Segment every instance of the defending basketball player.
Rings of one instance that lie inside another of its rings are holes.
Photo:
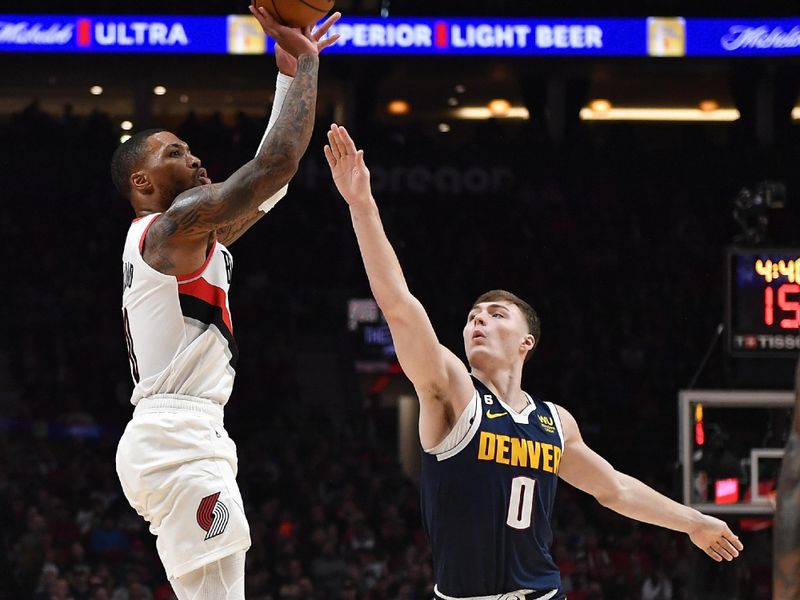
[[[800,361],[796,369],[795,388],[796,393],[793,424],[781,466],[777,490],[777,505],[774,526],[774,539],[773,600],[800,600]]]
[[[123,317],[134,388],[131,401],[136,407],[118,446],[116,467],[126,499],[149,524],[167,575],[179,600],[244,600],[245,551],[250,547],[250,532],[236,478],[238,466],[236,448],[223,425],[223,408],[232,392],[237,356],[228,297],[233,262],[228,247],[281,199],[310,141],[315,117],[318,80],[319,52],[337,39],[323,36],[340,15],[334,14],[314,32],[280,26],[264,11],[250,7],[265,32],[277,41],[276,60],[280,71],[270,124],[255,157],[224,181],[215,185],[185,142],[166,130],[149,130],[138,133],[117,149],[112,160],[112,174],[118,190],[129,199],[137,217],[130,227],[123,252]]]
[[[549,552],[552,536],[550,525],[558,477],[595,497],[602,505],[630,518],[687,533],[693,543],[716,561],[733,560],[744,547],[724,522],[672,501],[631,476],[618,472],[584,443],[574,417],[562,407],[532,397],[521,389],[522,366],[534,349],[540,334],[540,322],[533,308],[510,292],[495,289],[480,296],[469,311],[462,335],[470,370],[439,341],[422,304],[408,290],[399,262],[383,229],[364,158],[345,129],[333,124],[324,149],[336,186],[347,203],[372,292],[390,327],[398,359],[417,392],[420,404],[419,433],[423,450],[421,491],[424,522],[433,553],[435,589],[438,598],[522,598],[544,600],[564,599],[558,569]]]

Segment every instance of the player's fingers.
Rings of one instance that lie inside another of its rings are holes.
[[[328,162],[330,168],[333,169],[337,162],[329,145],[325,145],[323,151],[324,149],[324,154]]]
[[[743,549],[743,545],[739,538],[729,530],[725,530],[727,531],[722,535],[724,539],[732,544],[737,550],[742,551]]]
[[[357,151],[354,142],[347,131],[344,127],[339,127],[339,138],[344,146],[347,154],[356,154]]]
[[[321,51],[335,43],[340,38],[340,34],[336,33],[326,38],[317,44],[318,46],[318,50]]]
[[[715,542],[712,547],[723,559],[729,561],[733,560],[734,556],[729,552],[727,548],[723,547],[719,542]]]
[[[722,557],[711,547],[710,547],[705,550],[706,554],[716,561],[720,562],[722,561]]]
[[[313,33],[312,38],[316,41],[320,41],[325,35],[332,25],[336,23],[341,17],[341,13],[337,11],[328,17]]]
[[[332,148],[334,149],[334,152],[337,157],[343,156],[347,154],[347,150],[345,145],[342,141],[340,137],[340,133],[341,127],[335,124],[331,128],[328,138]]]
[[[717,543],[720,547],[728,552],[733,558],[738,557],[739,553],[738,549],[728,540],[723,538]]]
[[[342,153],[339,147],[335,132],[332,130],[327,133],[329,144],[331,149],[333,157],[337,160],[341,159]]]
[[[277,29],[277,23],[267,11],[262,7],[256,7],[252,4],[249,9],[253,15],[258,21],[264,31],[269,35],[274,38],[276,37]]]

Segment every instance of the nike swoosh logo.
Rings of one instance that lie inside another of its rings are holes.
[[[489,419],[493,419],[504,416],[508,414],[507,412],[495,413],[490,412],[492,411],[487,410],[486,415]]]

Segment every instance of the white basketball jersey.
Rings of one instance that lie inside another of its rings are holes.
[[[158,213],[134,221],[129,229],[123,253],[123,318],[132,376],[135,384],[131,401],[135,405],[143,398],[156,395],[171,394],[203,398],[225,405],[232,390],[238,353],[234,337],[228,297],[232,271],[232,256],[220,242],[214,242],[202,267],[190,275],[176,277],[158,272],[146,263],[141,252],[147,231],[158,217]]]

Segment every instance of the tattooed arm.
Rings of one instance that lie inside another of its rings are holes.
[[[216,239],[225,246],[229,246],[239,239],[243,234],[266,214],[260,210],[256,210],[236,222],[220,228],[216,229]]]
[[[267,128],[258,150],[260,151],[275,124],[285,101],[286,94],[297,72],[298,60],[277,43],[274,50],[276,62],[279,72],[272,111]],[[264,216],[288,192],[285,185],[274,195],[260,205],[258,209],[233,223],[218,229],[216,233],[218,240],[228,247]],[[334,12],[311,34],[311,38],[316,44],[319,53],[340,39],[339,33],[326,36],[331,27],[338,21],[341,16],[340,12]]]
[[[774,525],[773,600],[800,600],[800,362],[798,362],[795,385],[796,393],[793,425],[782,462],[777,489],[777,507]]]
[[[156,219],[148,231],[144,249],[144,259],[155,269],[168,275],[180,275],[192,272],[203,264],[215,230],[232,225],[252,215],[264,198],[270,197],[291,179],[310,141],[316,109],[318,66],[318,46],[311,37],[310,27],[303,31],[278,25],[264,10],[256,15],[265,31],[275,38],[284,50],[298,58],[297,71],[278,119],[255,158],[233,173],[224,183],[194,187],[179,195],[166,212]]]

